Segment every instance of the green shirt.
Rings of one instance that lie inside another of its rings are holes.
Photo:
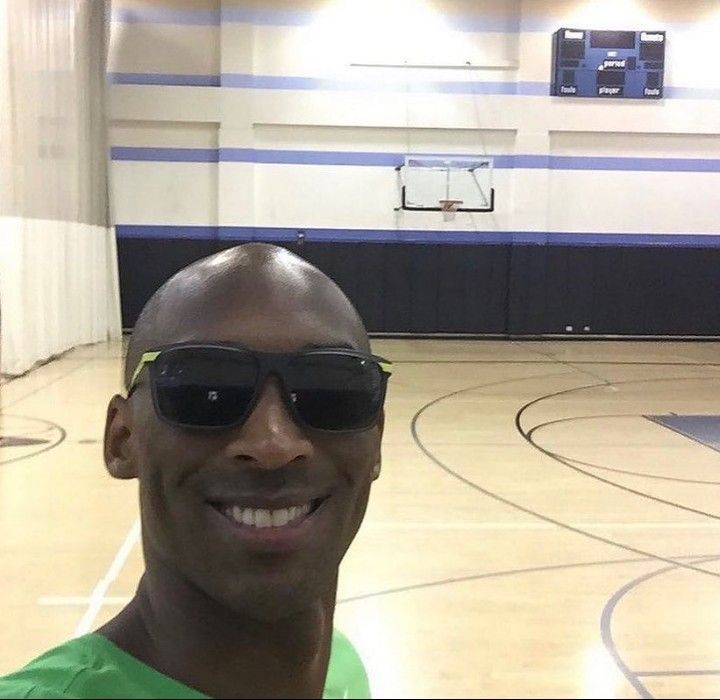
[[[207,696],[159,672],[136,659],[99,634],[90,634],[70,641],[45,653],[20,670],[0,679],[0,698],[160,698],[199,699]],[[323,697],[328,698],[371,698],[366,673],[360,657],[348,639],[336,630],[333,634],[330,660]]]

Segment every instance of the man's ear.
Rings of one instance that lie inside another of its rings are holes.
[[[137,478],[138,474],[135,462],[133,458],[130,442],[131,433],[130,408],[128,400],[119,395],[115,395],[111,400],[108,406],[104,438],[104,457],[107,470],[114,478],[123,479]]]

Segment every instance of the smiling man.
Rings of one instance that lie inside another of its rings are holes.
[[[105,433],[105,462],[112,477],[138,480],[145,568],[134,599],[118,616],[96,632],[49,651],[18,672],[0,680],[0,697],[151,698],[369,697],[368,683],[362,663],[347,639],[333,630],[338,568],[364,517],[371,485],[380,473],[384,397],[389,374],[386,361],[370,354],[367,334],[357,313],[340,289],[315,267],[283,249],[263,244],[245,244],[200,261],[179,272],[152,297],[139,318],[128,350],[125,379],[128,394],[110,400]]]

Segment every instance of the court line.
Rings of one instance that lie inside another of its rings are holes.
[[[563,455],[556,452],[551,452],[551,454],[578,465],[586,466],[591,468],[652,479],[685,483],[708,485],[720,485],[718,481],[683,479],[683,478],[649,474],[599,465]],[[532,438],[537,431],[549,426],[573,421],[600,418],[617,418],[621,417],[646,418],[648,417],[640,414],[600,414],[595,416],[577,416],[554,420],[539,424],[535,426],[527,433],[528,437]],[[649,421],[657,425],[663,425],[653,421]],[[676,433],[686,437],[683,433]],[[703,443],[697,443],[706,447]]]
[[[377,591],[339,599],[337,604],[356,602],[363,600],[399,593],[459,583],[527,574],[581,568],[608,566],[623,564],[650,563],[655,560],[652,556],[633,558],[602,560],[551,565],[494,571],[460,577],[430,581]],[[73,606],[86,605],[91,599],[87,597],[71,596],[43,596],[36,601],[40,606]],[[131,601],[133,596],[109,596],[102,599],[104,605],[124,605]],[[706,557],[699,555],[683,555],[675,558],[692,560]]]
[[[459,583],[506,577],[525,574],[541,573],[579,568],[587,568],[623,564],[646,563],[652,562],[655,558],[651,557],[631,558],[612,560],[603,560],[565,564],[549,565],[497,571],[439,580],[387,589],[370,593],[339,599],[338,604],[356,602],[392,594],[401,593]],[[684,555],[676,558],[694,560],[699,559],[699,555]],[[714,555],[702,558],[719,558]]]
[[[56,426],[51,424],[50,427],[40,428],[35,430],[23,429],[22,428],[21,435],[15,434],[11,437],[31,438],[35,436],[48,434]],[[41,419],[4,414],[2,418],[23,418],[33,420],[45,420]],[[8,437],[7,435],[3,437]]]
[[[26,375],[14,375],[0,374],[0,389],[5,386],[17,381]]]
[[[613,638],[611,625],[613,614],[618,603],[627,593],[641,584],[653,578],[678,568],[675,564],[657,570],[636,578],[626,584],[616,591],[607,602],[602,611],[600,623],[602,641],[607,651],[612,657],[617,667],[642,697],[650,699],[654,697],[642,682],[634,671],[627,666],[617,649]],[[694,560],[700,563],[719,560],[720,556],[713,556],[699,557]]]
[[[562,365],[570,368],[577,372],[584,374],[601,381],[609,387],[614,388],[611,382],[605,378],[593,372],[575,367],[574,365],[579,363],[573,363],[572,360],[566,360],[559,358],[553,356],[539,350],[531,347],[529,352],[542,356]],[[517,341],[513,341],[515,344]]]
[[[507,570],[491,572],[454,579],[444,579],[440,581],[415,584],[409,588],[404,587],[382,591],[348,599],[340,602],[348,602],[367,597],[374,597],[386,594],[459,582],[518,574],[539,572],[566,568],[648,562],[653,561],[650,557],[616,560],[605,560]],[[453,524],[401,523],[395,524],[369,523],[364,525],[362,529],[377,529],[381,527],[397,525],[397,529],[521,529],[548,530],[555,529],[555,526],[545,523],[527,523],[514,525],[503,523],[475,524],[477,523],[459,524],[453,528]],[[720,525],[709,523],[682,523],[678,524],[664,523],[588,523],[582,525],[624,529],[689,528],[718,529]],[[36,599],[39,606],[87,606],[93,601],[93,597],[47,595]],[[101,606],[110,605],[125,605],[132,600],[132,596],[103,596]],[[695,559],[700,555],[685,555],[677,558]]]
[[[123,567],[130,553],[140,538],[140,520],[136,519],[117,552],[105,576],[99,580],[90,597],[88,608],[77,625],[74,636],[78,637],[88,633],[102,606],[105,595]]]
[[[588,385],[560,391],[538,397],[522,406],[515,415],[515,425],[517,430],[526,441],[537,450],[571,470],[612,487],[640,497],[678,509],[713,519],[720,520],[720,515],[694,508],[672,501],[667,500],[618,483],[583,469],[536,443],[521,425],[523,414],[531,407],[549,399],[567,395],[574,392],[604,387],[604,384]],[[614,385],[660,383],[658,382],[698,381],[702,380],[707,381],[720,380],[720,377],[674,377],[637,380],[627,380],[618,382]]]
[[[564,459],[576,465],[586,466],[595,469],[651,479],[665,481],[699,485],[716,485],[720,486],[720,482],[717,481],[685,479],[678,477],[670,477],[659,475],[645,474],[640,472],[636,472],[603,466],[568,457],[564,457]]]
[[[644,557],[650,557],[657,560],[708,575],[720,579],[720,574],[674,560],[609,539],[563,522],[533,510],[487,489],[465,477],[438,459],[421,441],[417,431],[417,424],[420,418],[429,408],[443,400],[464,392],[473,391],[530,379],[546,378],[558,376],[567,376],[567,372],[560,375],[556,374],[516,378],[466,388],[438,397],[421,407],[412,418],[410,426],[414,441],[420,450],[438,467],[468,487],[490,498],[522,512],[566,530],[599,542],[625,550]]]
[[[674,671],[655,671],[635,672],[635,675],[639,677],[664,677],[687,676],[697,676],[720,675],[720,670],[678,670]]]
[[[45,446],[44,448],[28,454],[22,455],[5,460],[0,461],[0,465],[5,465],[32,458],[49,451],[57,447],[64,442],[67,436],[66,430],[60,425],[46,419],[24,416],[9,415],[2,412],[2,418],[18,418],[24,420],[37,421],[45,424],[56,430],[60,433],[59,439],[55,442]]]
[[[537,343],[538,341],[534,341],[512,340],[511,343],[522,350],[528,350],[532,353],[545,357],[554,359],[557,363],[570,363],[580,365],[590,364],[631,366],[635,365],[683,366],[716,367],[720,366],[720,363],[710,362],[704,362],[700,360],[691,360],[685,356],[683,351],[671,354],[678,360],[673,362],[655,360],[651,361],[643,361],[625,360],[619,361],[595,360],[576,360],[570,359],[564,360],[551,354],[543,352],[531,343]],[[585,338],[569,338],[572,340],[584,342]],[[658,342],[648,337],[649,343]],[[633,341],[637,344],[646,342],[648,341]],[[561,340],[560,343],[564,344],[566,340]],[[717,343],[717,341],[708,341],[711,343]],[[627,341],[619,340],[623,344]],[[527,341],[527,347],[523,347]],[[545,341],[540,341],[544,344]]]

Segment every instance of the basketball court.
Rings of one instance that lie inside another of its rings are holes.
[[[720,382],[719,343],[470,341],[377,339],[372,348],[395,362],[388,400],[382,476],[375,486],[365,523],[343,566],[336,625],[348,634],[366,661],[374,697],[655,697],[715,697],[720,691],[720,617],[718,613],[720,510],[720,417],[715,416]],[[102,344],[80,348],[2,387],[1,553],[5,574],[0,672],[10,671],[46,648],[94,628],[116,613],[132,594],[142,568],[135,484],[110,480],[102,464],[102,435],[106,402],[120,387],[122,346]]]
[[[291,0],[0,0],[0,191],[0,288],[3,330],[0,375],[0,559],[4,576],[0,609],[0,677],[67,639],[96,630],[133,597],[143,565],[136,482],[112,480],[104,468],[103,437],[108,400],[121,390],[127,334],[151,295],[177,271],[198,260],[246,242],[278,244],[323,270],[346,293],[373,336],[372,350],[394,364],[388,391],[381,476],[374,485],[365,521],[342,566],[335,623],[360,651],[375,698],[556,697],[720,697],[720,247],[718,181],[720,170],[720,4],[697,0]]]

